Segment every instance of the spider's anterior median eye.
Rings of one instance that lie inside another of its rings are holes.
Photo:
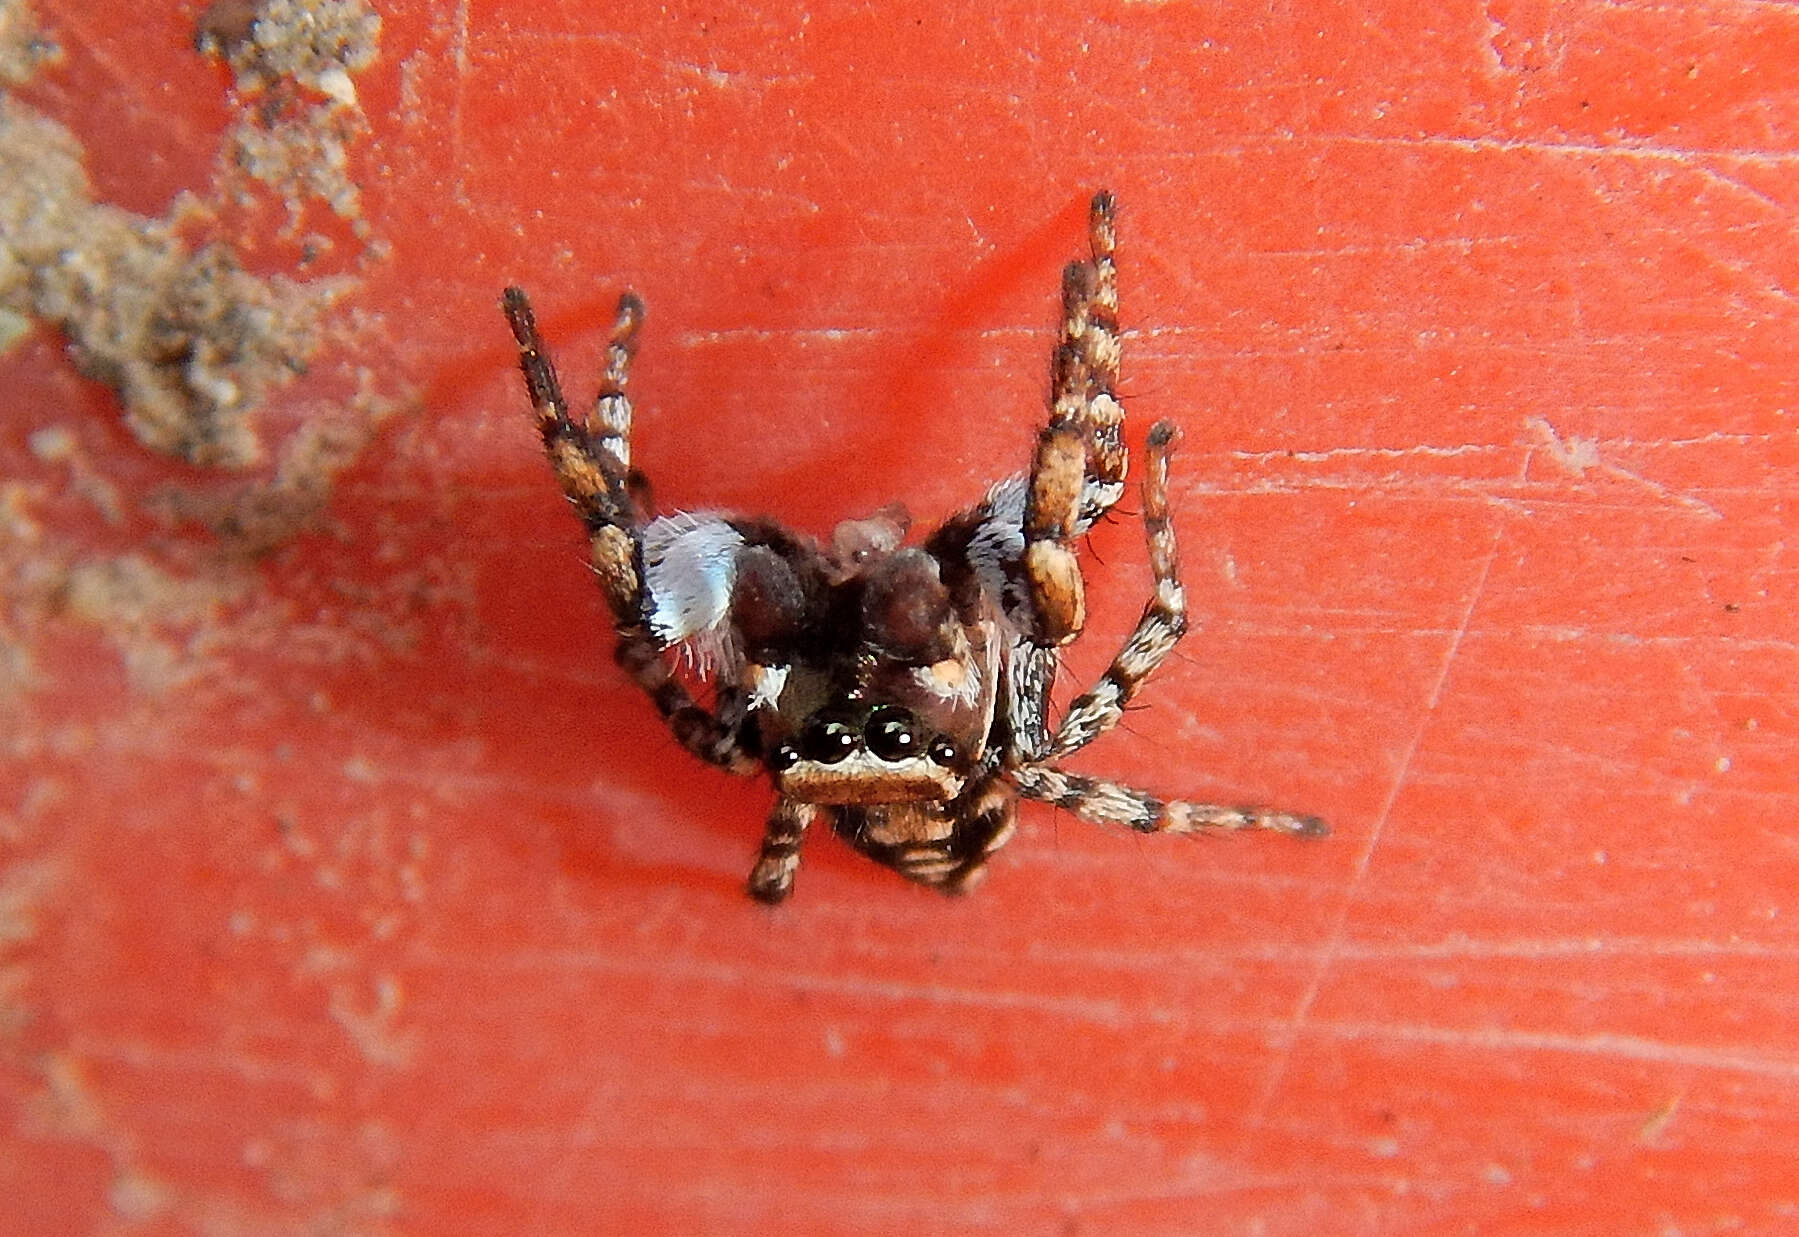
[[[878,758],[891,761],[902,760],[915,754],[923,747],[923,738],[914,717],[905,709],[890,705],[879,707],[872,711],[865,728],[867,746]]]
[[[801,737],[801,749],[806,758],[819,763],[832,764],[842,761],[853,751],[857,744],[856,732],[844,721],[833,719],[815,719],[807,725]]]

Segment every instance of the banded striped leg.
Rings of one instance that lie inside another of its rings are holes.
[[[783,901],[791,892],[800,857],[800,848],[806,830],[828,811],[822,806],[783,797],[777,802],[768,819],[759,856],[748,879],[747,888],[753,898],[771,905]]]
[[[1039,436],[1027,497],[1024,521],[1025,567],[1036,615],[1035,640],[1046,645],[1063,644],[1077,635],[1085,620],[1083,580],[1070,542],[1085,532],[1121,495],[1129,458],[1121,440],[1123,411],[1115,395],[1121,351],[1117,325],[1114,201],[1103,191],[1092,199],[1089,220],[1091,259],[1070,264],[1064,271],[1062,333],[1052,363],[1051,420]]]
[[[1124,825],[1139,831],[1179,833],[1260,829],[1306,836],[1322,836],[1329,831],[1323,820],[1256,807],[1165,801],[1134,788],[1065,772],[1046,761],[1077,750],[1117,724],[1127,703],[1185,632],[1185,598],[1179,582],[1175,540],[1166,495],[1168,464],[1176,433],[1168,422],[1158,422],[1149,434],[1143,492],[1144,518],[1156,590],[1136,628],[1099,683],[1073,701],[1042,763],[1027,764],[1010,772],[1010,780],[1021,796],[1052,804],[1093,823]]]
[[[1320,818],[1279,812],[1263,808],[1162,800],[1132,787],[1073,774],[1048,765],[1030,765],[1013,771],[1009,778],[1021,796],[1054,805],[1092,823],[1122,825],[1145,833],[1182,833],[1263,830],[1313,837],[1327,835],[1328,827]]]
[[[1122,348],[1118,324],[1119,309],[1115,249],[1115,200],[1104,190],[1093,197],[1089,214],[1090,261],[1070,265],[1064,272],[1064,325],[1052,375],[1052,423],[1065,422],[1082,428],[1089,454],[1080,525],[1081,531],[1103,515],[1122,496],[1129,458],[1121,436],[1124,412],[1117,395]]]
[[[1124,708],[1186,632],[1186,598],[1178,577],[1177,549],[1167,498],[1168,465],[1177,433],[1171,423],[1163,421],[1153,426],[1148,438],[1145,474],[1142,486],[1143,516],[1155,589],[1137,625],[1097,684],[1073,700],[1042,759],[1054,759],[1078,750],[1120,722]]]
[[[720,688],[717,713],[701,707],[678,678],[660,646],[644,624],[619,625],[614,658],[652,702],[671,734],[688,752],[733,774],[750,775],[760,772],[760,764],[739,745],[738,728],[747,712],[747,697],[736,688]]]
[[[531,304],[522,289],[507,288],[501,303],[519,349],[519,363],[534,409],[547,456],[565,492],[593,537],[614,531],[613,543],[624,544],[641,515],[628,487],[631,408],[624,386],[644,308],[632,293],[621,296],[592,425],[572,419],[552,361],[539,334]],[[636,597],[635,567],[629,567],[604,582],[621,622],[630,616]]]
[[[626,390],[629,367],[644,314],[643,302],[629,291],[620,298],[593,415],[587,422],[573,419],[550,356],[539,333],[530,301],[522,290],[512,286],[503,293],[502,307],[519,349],[519,363],[551,466],[588,532],[590,559],[618,627],[617,661],[651,699],[676,738],[694,755],[735,772],[754,773],[757,764],[738,748],[735,723],[728,715],[722,719],[697,705],[669,667],[644,623],[638,532],[649,486],[630,465],[631,406]]]

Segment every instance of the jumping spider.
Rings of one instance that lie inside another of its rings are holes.
[[[1089,821],[1167,833],[1258,828],[1305,836],[1327,832],[1321,820],[1260,809],[1162,800],[1132,788],[1063,771],[1055,763],[1108,730],[1187,628],[1165,486],[1175,430],[1166,420],[1150,429],[1141,501],[1155,588],[1136,628],[1095,687],[1075,698],[1058,726],[1049,721],[1049,697],[1060,648],[1080,633],[1085,617],[1083,577],[1072,547],[1122,495],[1127,467],[1117,382],[1119,366],[1113,197],[1101,191],[1090,206],[1091,257],[1064,269],[1062,333],[1053,357],[1051,406],[1030,473],[994,484],[981,503],[950,518],[916,547],[902,546],[908,520],[899,507],[838,525],[828,547],[766,519],[707,512],[650,517],[649,486],[630,456],[632,408],[624,387],[645,310],[635,294],[621,295],[594,412],[572,419],[524,291],[509,287],[502,298],[549,461],[589,534],[592,563],[617,623],[616,659],[646,692],[678,741],[695,756],[737,774],[768,773],[778,796],[747,886],[752,897],[774,904],[791,893],[803,835],[822,818],[858,850],[915,881],[955,893],[974,887],[990,858],[1013,834],[1019,797],[1047,802]],[[712,708],[699,706],[676,671],[683,652],[716,694]]]

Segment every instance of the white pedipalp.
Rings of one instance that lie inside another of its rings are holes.
[[[741,534],[720,516],[707,513],[679,513],[654,520],[642,531],[642,552],[647,624],[658,643],[665,648],[711,632],[715,639],[725,630],[736,572],[736,556],[744,543]]]

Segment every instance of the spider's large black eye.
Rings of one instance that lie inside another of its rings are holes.
[[[838,763],[847,757],[857,745],[857,737],[854,729],[842,720],[815,718],[806,727],[801,736],[800,743],[801,751],[807,759],[824,764]]]
[[[923,746],[923,737],[915,719],[907,710],[896,706],[884,705],[872,710],[864,730],[868,749],[883,760],[896,761],[915,755]]]

